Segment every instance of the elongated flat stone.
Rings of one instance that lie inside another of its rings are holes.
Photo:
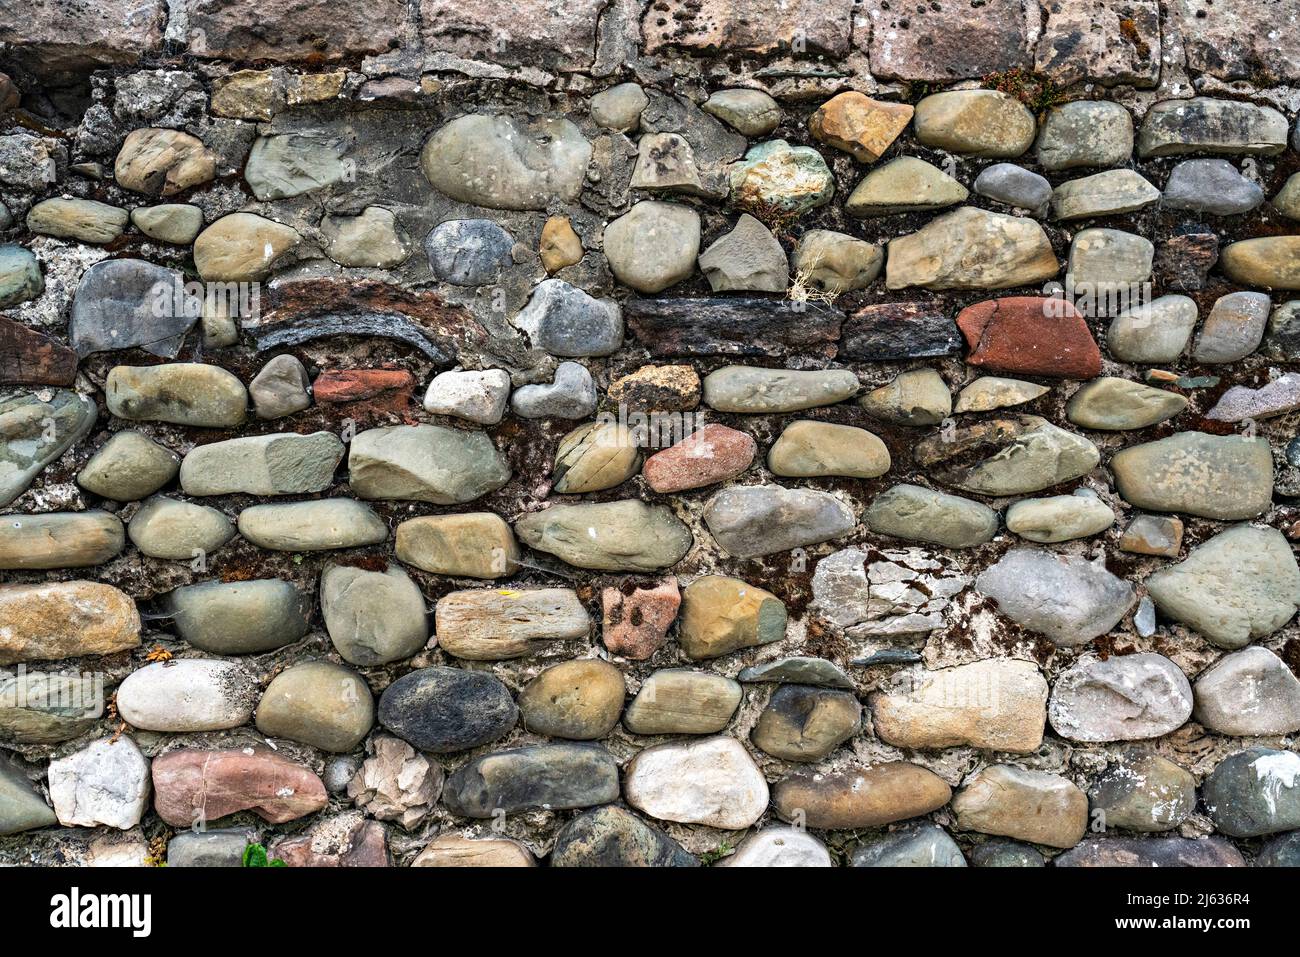
[[[441,800],[454,815],[482,819],[538,808],[561,810],[607,804],[619,797],[619,770],[614,758],[601,746],[590,744],[560,744],[556,743],[499,751],[474,759],[448,777]]]
[[[738,674],[738,680],[744,683],[794,683],[855,691],[856,686],[851,677],[827,659],[804,656],[782,658],[745,668]]]
[[[1049,685],[1032,662],[1010,659],[990,659],[970,664],[929,672],[900,672],[869,699],[877,735],[888,743],[907,748],[938,748],[968,746],[995,751],[1031,754],[1042,744]]]
[[[1158,189],[1138,173],[1129,169],[1117,169],[1102,172],[1061,184],[1053,190],[1052,209],[1054,219],[1069,220],[1134,212],[1159,200],[1161,195]]]
[[[628,499],[612,502],[553,505],[543,511],[523,516],[515,524],[516,535],[529,547],[552,554],[575,567],[611,571],[652,572],[670,567],[682,559],[693,545],[692,533],[666,506],[646,504],[638,500]]]
[[[1241,284],[1284,290],[1300,290],[1300,235],[1276,235],[1238,241],[1222,249],[1221,262],[1223,270],[1228,277]]]
[[[960,335],[947,309],[929,302],[903,302],[866,305],[843,321],[840,358],[871,361],[946,356],[959,351]]]
[[[777,814],[784,820],[797,820],[807,827],[835,830],[842,829],[873,828],[929,813],[947,804],[952,792],[948,785],[936,774],[915,764],[897,761],[866,768],[833,773],[784,778],[774,786],[772,797]]]
[[[293,503],[257,505],[244,509],[238,516],[238,529],[242,536],[258,547],[284,551],[315,551],[358,547],[377,544],[388,539],[388,527],[370,507],[353,499],[333,498]]]
[[[794,303],[788,300],[747,297],[685,298],[630,299],[625,308],[625,317],[637,341],[655,358],[709,356],[763,357],[776,358],[796,355],[835,358],[843,317],[841,311],[816,303]]]
[[[1183,562],[1157,571],[1146,580],[1147,591],[1163,614],[1192,628],[1218,647],[1236,649],[1273,633],[1291,619],[1300,605],[1300,569],[1288,543],[1280,531],[1244,525],[1225,530],[1194,549]]]
[[[727,366],[709,374],[703,381],[703,398],[706,405],[718,411],[759,414],[798,411],[841,402],[857,393],[859,384],[856,374],[849,370],[823,370],[801,371],[739,366]]]
[[[1218,421],[1239,422],[1248,419],[1264,419],[1286,414],[1300,408],[1300,373],[1287,373],[1258,389],[1238,385],[1229,388],[1206,414],[1206,418]]]
[[[1188,404],[1187,398],[1170,391],[1115,377],[1101,377],[1085,384],[1072,396],[1066,407],[1066,415],[1070,422],[1082,428],[1115,431],[1145,428],[1180,414]]]
[[[0,740],[20,744],[55,744],[78,737],[90,729],[103,714],[106,699],[103,676],[84,674],[66,675],[36,671],[16,674],[0,674]],[[5,771],[0,763],[0,780]],[[5,817],[0,810],[0,821]]]
[[[1131,585],[1085,559],[1032,548],[1015,548],[976,578],[976,589],[997,601],[999,611],[1025,628],[1045,635],[1060,648],[1077,646],[1109,632],[1134,603],[1134,591]]]
[[[50,569],[88,567],[103,564],[118,555],[125,545],[125,530],[118,516],[101,510],[7,516],[0,524],[0,569]]]
[[[283,823],[315,812],[326,806],[328,795],[320,778],[305,766],[269,750],[238,749],[207,751],[185,748],[154,758],[151,769],[155,796],[155,811],[163,821],[175,827],[190,827],[196,820],[214,821],[240,811],[250,810],[269,823]]]
[[[864,522],[875,533],[909,540],[929,542],[951,548],[965,548],[977,546],[991,540],[998,528],[998,514],[982,503],[914,485],[904,484],[894,486],[875,498],[864,514]]]
[[[1053,543],[1091,536],[1104,531],[1113,525],[1116,517],[1110,506],[1095,496],[1074,494],[1021,500],[1008,507],[1006,514],[1007,529],[1024,538],[1040,543]]]
[[[834,539],[849,534],[857,524],[851,507],[829,493],[806,489],[788,489],[774,485],[729,487],[716,494],[705,507],[704,520],[713,537],[726,553],[738,558],[750,558]]]
[[[32,585],[0,585],[0,618],[5,624],[0,631],[0,665],[36,660],[54,660],[91,655],[102,655],[139,647],[141,620],[132,598],[115,587],[86,580]]]
[[[1138,508],[1167,512],[1180,512],[1223,520],[1251,519],[1271,506],[1273,491],[1273,462],[1267,439],[1238,436],[1217,436],[1196,432],[1181,432],[1167,438],[1126,448],[1113,456],[1110,463],[1118,491],[1125,500]]]
[[[1076,741],[1103,742],[1159,738],[1183,726],[1191,715],[1193,704],[1192,689],[1182,671],[1169,659],[1157,654],[1139,653],[1100,659],[1083,660],[1061,674],[1054,685],[1048,708],[1049,721],[1059,735]]]
[[[1058,775],[1006,765],[991,765],[970,776],[953,799],[952,806],[959,828],[998,835],[1055,847],[1070,848],[1084,837],[1088,823],[1088,799],[1076,785]]]
[[[205,428],[227,428],[240,425],[246,416],[248,397],[242,382],[230,372],[217,366],[200,363],[171,363],[153,366],[117,366],[110,371],[105,384],[106,403],[112,415],[129,420],[158,421]]]
[[[184,733],[221,730],[240,726],[250,720],[260,690],[254,676],[236,663],[212,659],[188,658],[150,664],[133,672],[119,685],[115,699],[119,716],[134,728],[153,732]]]
[[[954,412],[981,412],[1020,405],[1038,398],[1050,391],[1049,387],[1020,380],[994,376],[981,376],[962,389],[954,407]]]
[[[452,592],[439,599],[436,608],[436,632],[439,646],[454,656],[470,660],[497,660],[521,657],[540,651],[553,642],[586,638],[591,629],[591,621],[575,592],[569,589],[478,589]]]
[[[414,425],[366,430],[356,435],[349,448],[349,484],[360,498],[413,500],[445,505],[469,502],[503,486],[510,479],[510,469],[487,433],[462,431],[431,425]]]
[[[199,496],[224,495],[239,493],[264,496],[320,492],[332,484],[334,472],[345,452],[343,442],[331,432],[318,432],[308,435],[282,433],[238,438],[196,447],[181,462],[179,476],[182,490],[188,495]]]
[[[1056,276],[1060,267],[1047,235],[1035,220],[994,213],[970,207],[962,207],[936,218],[916,232],[890,241],[886,266],[886,286],[892,290],[917,286],[936,290],[999,289],[1037,283]]]
[[[1137,136],[1137,154],[1142,158],[1196,153],[1220,155],[1270,155],[1282,152],[1286,148],[1288,128],[1287,119],[1275,109],[1245,102],[1207,97],[1158,101],[1147,112]]]
[[[405,563],[435,574],[488,579],[502,577],[513,573],[518,568],[519,548],[510,527],[499,515],[489,512],[421,516],[402,522],[395,530],[394,552],[397,558]]]
[[[1208,867],[1245,867],[1246,862],[1241,853],[1226,839],[1213,837],[1202,839],[1175,837],[1152,839],[1113,836],[1097,838],[1087,838],[1073,848],[1053,859],[1053,867]]]
[[[987,420],[957,430],[950,436],[931,436],[918,443],[915,449],[916,462],[930,470],[932,477],[948,485],[970,492],[996,496],[1021,494],[1038,491],[1085,475],[1099,463],[1100,453],[1096,446],[1085,438],[1063,430],[1037,416],[1022,416]]]

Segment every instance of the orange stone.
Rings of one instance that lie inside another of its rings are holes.
[[[1066,299],[1043,297],[1007,297],[974,304],[961,311],[956,320],[971,350],[966,360],[968,364],[991,371],[1080,380],[1092,379],[1101,373],[1101,354],[1083,316]]]
[[[647,660],[667,641],[667,633],[678,613],[682,601],[676,578],[667,578],[652,587],[639,587],[629,581],[621,587],[605,588],[602,593],[603,617],[602,638],[609,652],[634,660]]]
[[[874,163],[889,147],[912,120],[914,109],[911,105],[879,101],[855,91],[847,91],[832,97],[810,116],[809,127],[814,138],[828,145],[847,152],[863,163]]]
[[[240,811],[251,810],[270,823],[280,824],[325,808],[328,796],[322,780],[308,768],[274,752],[236,749],[211,751],[181,749],[156,757],[152,764],[155,810],[163,821],[175,827],[190,827],[197,821],[211,822]]]

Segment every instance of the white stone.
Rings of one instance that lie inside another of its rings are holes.
[[[155,732],[180,733],[222,730],[244,725],[251,717],[256,703],[258,686],[256,680],[241,666],[233,662],[209,659],[179,659],[153,663],[130,674],[119,687],[116,700],[119,716],[134,728]]]
[[[744,747],[734,738],[720,736],[702,740],[653,746],[638,753],[627,766],[624,790],[626,799],[631,805],[660,820],[738,830],[752,826],[768,808],[769,792],[765,778]]]
[[[720,862],[720,866],[739,867],[830,867],[834,866],[827,848],[822,842],[805,831],[790,826],[771,826],[751,835],[741,844],[736,853]]]
[[[101,739],[66,757],[51,761],[49,768],[49,792],[58,820],[66,826],[109,826],[127,830],[137,825],[144,814],[151,790],[149,762],[130,738],[124,736],[116,739]]]
[[[501,422],[510,393],[511,380],[508,371],[497,369],[479,371],[454,370],[438,374],[430,383],[423,401],[424,409],[433,414],[449,415],[484,425],[492,425]]]

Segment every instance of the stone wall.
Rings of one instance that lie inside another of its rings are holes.
[[[1300,16],[1287,0],[934,0],[577,0],[573,3],[285,0],[42,0],[0,7],[0,679],[0,862],[31,864],[238,864],[250,843],[289,865],[1294,864],[1300,857],[1299,572],[1291,541],[1300,535],[1300,235]]]

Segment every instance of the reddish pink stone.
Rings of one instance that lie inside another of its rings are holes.
[[[314,399],[320,403],[337,403],[366,402],[368,408],[374,411],[391,411],[397,413],[405,411],[413,399],[415,380],[411,373],[400,369],[358,369],[354,370],[322,372],[313,383],[312,388]]]
[[[272,848],[269,857],[283,861],[289,867],[388,867],[390,863],[386,843],[385,827],[374,821],[363,820],[349,827],[347,817],[319,821],[301,836],[283,840]]]
[[[634,660],[649,659],[667,641],[667,633],[677,615],[682,600],[676,579],[670,577],[651,587],[638,587],[629,580],[623,587],[605,588],[602,593],[603,613],[603,641],[610,652]]]
[[[283,823],[320,810],[328,803],[326,790],[320,778],[309,769],[274,752],[258,750],[228,750],[208,751],[182,748],[159,757],[152,762],[152,776],[155,793],[155,810],[166,823],[179,827],[190,827],[196,820],[213,821],[243,810],[252,810],[270,823]]]
[[[1083,380],[1094,378],[1101,373],[1101,355],[1083,316],[1064,298],[1028,297],[1007,297],[976,303],[961,311],[956,320],[971,350],[966,360],[968,364],[994,371]]]
[[[718,424],[708,424],[673,446],[649,457],[643,467],[643,475],[652,489],[660,493],[669,493],[698,488],[733,478],[749,468],[757,452],[756,441],[749,434]]]

